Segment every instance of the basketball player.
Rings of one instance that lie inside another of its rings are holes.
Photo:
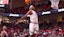
[[[1,33],[1,37],[8,37],[7,28],[6,26],[3,26],[3,31]]]
[[[29,30],[30,37],[35,37],[35,33],[36,35],[39,30],[38,21],[38,17],[36,13],[35,8],[32,4],[29,8],[29,10],[23,17],[18,20],[16,24],[21,23],[19,22],[24,22],[23,21],[29,14],[30,19]],[[20,21],[20,20],[21,20],[22,21]]]

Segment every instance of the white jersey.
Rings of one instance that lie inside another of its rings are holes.
[[[33,23],[38,23],[38,18],[37,14],[33,9],[32,11],[32,15],[30,15],[30,22]]]

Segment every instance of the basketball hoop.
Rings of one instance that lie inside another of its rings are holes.
[[[59,2],[61,0],[50,0],[51,2],[51,7],[54,9],[58,9],[59,7],[58,8]]]

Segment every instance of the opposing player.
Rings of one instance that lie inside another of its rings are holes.
[[[16,24],[21,23],[19,22],[24,22],[23,21],[29,14],[30,19],[29,30],[30,37],[35,37],[35,34],[37,34],[39,30],[38,19],[37,13],[36,13],[34,5],[32,5],[29,7],[29,11],[22,17],[18,20]],[[20,20],[21,20],[22,21],[20,21]]]
[[[8,37],[7,28],[6,26],[3,26],[3,31],[1,33],[1,37]]]

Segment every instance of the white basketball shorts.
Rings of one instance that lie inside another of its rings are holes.
[[[30,35],[37,34],[39,30],[39,25],[34,23],[30,23],[29,26],[29,33]]]

